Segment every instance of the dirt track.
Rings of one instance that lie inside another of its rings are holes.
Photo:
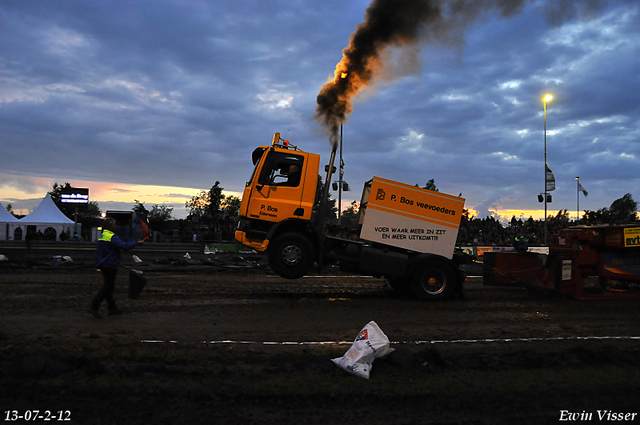
[[[288,281],[263,270],[223,270],[213,267],[197,271],[176,267],[144,273],[150,281],[139,300],[126,299],[127,275],[120,272],[116,299],[126,314],[97,320],[83,312],[101,283],[99,274],[90,267],[74,269],[0,269],[0,359],[2,414],[7,410],[70,411],[72,424],[170,423],[267,424],[308,423],[445,424],[554,423],[568,413],[592,413],[592,422],[598,422],[598,410],[640,414],[640,331],[640,301],[581,301],[549,298],[518,288],[484,288],[480,277],[466,282],[466,300],[423,302],[395,297],[382,279],[341,275],[330,270],[323,275]],[[350,376],[329,361],[344,354],[362,327],[373,319],[392,340],[393,354],[375,361],[370,381]]]

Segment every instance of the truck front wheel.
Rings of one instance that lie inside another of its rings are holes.
[[[413,275],[412,284],[412,292],[417,298],[425,300],[430,299],[443,299],[448,298],[452,295],[455,284],[455,272],[452,267],[444,261],[437,259],[430,259],[421,263],[416,269]]]
[[[269,243],[268,250],[268,257],[271,269],[277,274],[282,277],[292,279],[302,277],[308,272],[315,262],[315,251],[313,246],[309,239],[301,234],[290,232],[279,236]]]

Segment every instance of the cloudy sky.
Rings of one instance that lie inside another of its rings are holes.
[[[177,217],[184,216],[184,202],[201,189],[208,189],[217,181],[230,193],[240,193],[251,171],[251,152],[257,145],[268,144],[276,131],[304,150],[321,154],[326,164],[331,148],[326,134],[313,119],[318,92],[332,75],[351,34],[364,19],[369,1],[251,0],[27,1],[11,0],[0,2],[0,202],[17,210],[34,208],[55,182],[90,188],[90,197],[104,209],[131,209],[135,198],[147,205],[171,204]],[[492,0],[476,1],[487,7],[473,13],[444,5],[450,30],[403,50],[392,50],[378,79],[358,97],[344,130],[345,177],[354,191],[343,194],[346,201],[359,199],[363,182],[375,176],[423,186],[431,178],[442,192],[460,194],[478,215],[541,217],[544,207],[536,198],[544,189],[543,94],[554,94],[547,110],[547,160],[557,179],[550,212],[566,209],[574,216],[577,204],[576,175],[589,194],[580,198],[580,209],[599,210],[629,192],[640,201],[640,24],[640,5],[636,0],[528,1],[508,13],[491,7]],[[410,66],[406,58],[420,59]]]

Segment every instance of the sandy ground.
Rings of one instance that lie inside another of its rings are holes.
[[[35,409],[80,424],[212,423],[217,424],[335,424],[358,423],[385,424],[530,424],[563,422],[563,418],[592,419],[585,422],[607,422],[611,412],[625,414],[630,423],[640,423],[640,302],[636,300],[576,300],[541,296],[520,288],[484,288],[481,278],[469,278],[465,287],[466,298],[430,303],[395,296],[383,279],[345,275],[330,269],[298,280],[283,280],[263,268],[234,267],[146,266],[147,286],[138,300],[127,299],[128,275],[120,271],[116,299],[125,314],[96,319],[84,311],[101,284],[101,275],[89,265],[77,262],[71,267],[0,267],[0,402],[4,422]],[[330,359],[342,356],[363,326],[373,319],[387,335],[395,352],[375,360],[369,381],[355,377],[336,367]]]

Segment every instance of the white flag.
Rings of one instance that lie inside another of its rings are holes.
[[[584,192],[583,193],[586,198],[588,195],[588,193],[581,184],[582,183],[578,182],[578,191]]]
[[[551,191],[555,190],[555,178],[553,173],[549,167],[545,163],[546,174],[545,179],[545,183],[546,191]]]

